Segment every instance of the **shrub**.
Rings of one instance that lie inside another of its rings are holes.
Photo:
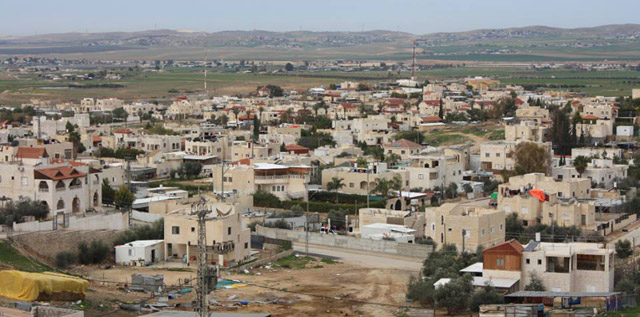
[[[278,219],[278,220],[270,222],[266,222],[263,226],[266,227],[282,229],[291,229],[290,225],[288,224],[286,220],[282,219]]]
[[[138,240],[157,240],[164,239],[164,223],[163,218],[149,225],[147,225],[136,227],[131,228],[125,231],[121,234],[118,237],[114,242],[115,245],[122,245],[126,243]]]
[[[77,261],[77,256],[75,253],[68,251],[61,251],[63,252],[59,252],[56,256],[56,266],[63,269],[67,268],[68,266],[76,263]]]
[[[78,261],[82,264],[86,265],[91,264],[97,264],[103,262],[107,258],[109,254],[111,249],[107,245],[102,242],[97,240],[93,240],[89,245],[85,242],[81,242],[78,246]]]
[[[407,298],[419,303],[424,306],[430,306],[434,303],[433,299],[434,287],[432,281],[429,280],[423,281],[412,276],[409,282],[408,288],[406,296]]]
[[[479,312],[479,306],[483,305],[492,304],[499,304],[503,303],[503,297],[499,295],[493,287],[486,285],[485,287],[475,292],[472,296],[469,308],[472,312]]]

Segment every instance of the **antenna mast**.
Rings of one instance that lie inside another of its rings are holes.
[[[416,61],[416,41],[414,38],[413,45],[413,52],[412,67],[412,71],[411,80],[415,81],[416,79],[415,69]]]
[[[200,201],[192,205],[192,210],[191,215],[196,215],[198,218],[198,256],[197,279],[196,309],[200,317],[209,317],[207,295],[212,288],[214,288],[217,283],[217,273],[215,269],[208,266],[207,261],[206,232],[206,220],[208,214],[213,211],[206,206],[206,201],[201,195]]]

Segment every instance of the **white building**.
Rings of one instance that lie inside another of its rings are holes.
[[[115,262],[120,265],[141,266],[145,266],[164,259],[164,240],[138,240],[121,245],[115,246]]]

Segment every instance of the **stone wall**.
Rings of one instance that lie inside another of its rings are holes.
[[[348,249],[372,252],[376,252],[407,257],[426,258],[433,249],[430,245],[413,244],[382,240],[363,239],[354,237],[328,234],[313,233],[309,233],[309,243],[311,244]],[[283,229],[269,228],[260,226],[256,226],[256,230],[259,235],[271,238],[287,240],[294,242],[303,243],[306,241],[306,233],[301,231],[295,231]]]
[[[12,236],[11,239],[15,241],[28,251],[32,252],[51,261],[55,260],[56,254],[62,251],[70,251],[77,252],[77,245],[82,241],[89,243],[95,239],[103,242],[109,246],[112,246],[114,241],[122,231],[110,230],[86,231],[77,231],[59,230],[57,231],[40,232],[26,233]]]
[[[101,214],[86,216],[69,216],[69,228],[65,229],[78,230],[126,230],[128,227],[128,213],[114,212],[116,213],[105,214]],[[13,223],[13,232],[29,232],[48,231],[53,230],[53,220],[47,221],[35,221],[20,223]],[[57,225],[57,230],[61,230],[64,226],[62,217],[58,217],[60,218]]]

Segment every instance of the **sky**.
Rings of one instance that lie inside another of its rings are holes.
[[[640,23],[640,0],[632,0],[452,0],[317,0],[313,1],[305,0],[184,0],[180,1],[158,0],[2,0],[0,4],[0,36],[17,36],[53,33],[84,32],[135,31],[158,29],[184,29],[211,32],[229,30],[243,30],[294,31],[300,30],[319,31],[343,31],[382,30],[401,31],[416,34],[464,31],[485,28],[500,28],[536,25],[570,28],[595,26],[609,24]]]

